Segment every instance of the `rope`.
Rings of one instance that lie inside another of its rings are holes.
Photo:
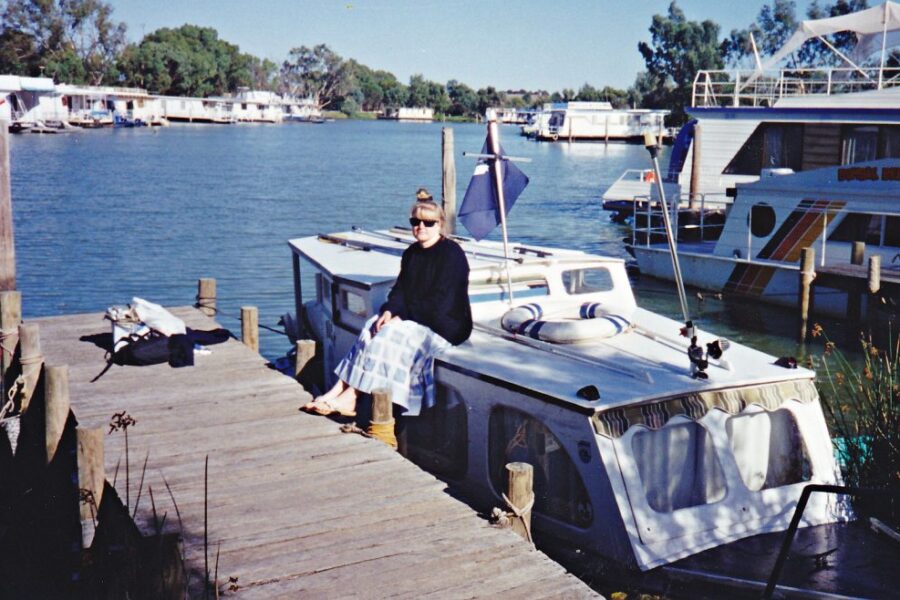
[[[20,391],[24,395],[25,387],[25,379],[20,375],[14,382],[8,391],[8,400],[0,411],[0,421],[7,419],[7,414],[15,409],[15,400]]]
[[[10,328],[8,329],[0,329],[0,354],[4,351],[8,353],[11,358],[14,354],[16,344],[18,340],[18,328]],[[15,341],[11,347],[5,343],[7,339],[15,339]]]
[[[492,512],[492,517],[496,525],[503,528],[510,527],[512,523],[512,518],[518,518],[524,526],[527,541],[534,546],[531,530],[530,519],[526,519],[530,514],[535,502],[535,495],[532,493],[530,498],[524,506],[520,508],[514,505],[504,492],[502,497],[507,506],[511,510],[505,511],[500,508],[494,508]]]
[[[393,449],[397,449],[398,445],[394,429],[394,420],[384,423],[371,422],[368,427],[367,433],[372,437],[388,445]]]

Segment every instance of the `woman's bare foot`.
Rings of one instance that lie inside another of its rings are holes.
[[[301,406],[299,410],[304,411],[309,411],[313,409],[315,404],[320,404],[324,402],[330,402],[335,399],[341,394],[348,389],[348,385],[344,381],[339,379],[335,385],[326,393],[317,397],[313,400]]]
[[[346,417],[356,417],[356,400],[358,395],[355,389],[344,384],[344,390],[336,395],[331,395],[331,391],[327,394],[321,396],[300,408],[304,411],[326,416],[336,414]]]

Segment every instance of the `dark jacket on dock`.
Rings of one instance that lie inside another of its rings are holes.
[[[400,274],[380,312],[388,310],[395,316],[414,321],[427,327],[454,345],[458,345],[468,339],[472,330],[472,318],[468,295],[469,266],[464,251],[453,241],[443,237],[430,248],[422,248],[417,242],[410,245],[402,254]]]

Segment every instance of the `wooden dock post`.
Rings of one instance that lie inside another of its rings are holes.
[[[259,338],[258,311],[257,307],[249,306],[245,306],[241,308],[241,320],[242,342],[255,351],[259,352]]]
[[[880,290],[881,260],[881,256],[877,255],[874,255],[869,258],[868,269],[868,292],[872,295],[877,294]]]
[[[96,525],[97,511],[101,503],[105,483],[104,460],[104,428],[86,428],[78,427],[76,430],[78,479],[80,515],[82,534],[82,548],[89,548],[93,540]]]
[[[38,324],[34,323],[22,323],[19,327],[20,361],[25,387],[21,394],[21,412],[26,412],[38,381],[43,363],[43,356],[41,351],[40,332]]]
[[[864,261],[865,251],[866,246],[865,242],[861,241],[856,241],[852,243],[851,258],[851,264],[856,265],[862,265]]]
[[[506,465],[508,476],[506,499],[510,509],[515,516],[512,520],[512,530],[528,541],[533,543],[531,532],[531,514],[534,502],[533,485],[533,466],[523,462],[513,462]]]
[[[445,223],[444,232],[448,235],[454,234],[456,229],[456,176],[454,152],[454,133],[452,128],[446,127],[442,129],[442,193],[443,209],[445,213]]]
[[[45,433],[46,463],[50,465],[55,455],[66,425],[70,411],[68,368],[66,365],[52,366],[47,365],[44,384],[45,396]]]
[[[216,279],[212,278],[200,278],[198,281],[198,291],[196,301],[196,306],[204,314],[209,317],[214,317],[216,314],[216,298],[217,294],[216,289]]]
[[[15,252],[10,175],[9,140],[8,121],[0,121],[0,291],[16,290],[16,275]]]
[[[10,368],[18,341],[18,329],[21,322],[21,293],[17,291],[0,291],[0,389],[6,372]]]
[[[383,390],[376,390],[372,392],[372,416],[368,431],[370,435],[396,449],[398,445],[394,429],[395,425],[392,402],[389,391]]]
[[[316,342],[313,340],[297,340],[296,345],[295,374],[295,378],[299,378],[306,365],[314,358],[316,350]]]
[[[812,282],[815,277],[815,251],[812,247],[801,248],[798,299],[800,321],[799,340],[801,343],[806,341],[808,334],[808,322],[811,299],[811,286]]]

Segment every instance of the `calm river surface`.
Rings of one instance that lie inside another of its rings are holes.
[[[259,306],[261,324],[275,326],[281,314],[293,310],[290,255],[286,239],[348,229],[350,225],[384,228],[404,223],[416,189],[423,185],[440,197],[442,124],[410,124],[374,121],[341,121],[319,125],[176,125],[163,129],[89,130],[54,136],[14,136],[11,145],[12,181],[18,284],[26,317],[104,311],[110,304],[128,304],[134,295],[167,305],[192,304],[198,277],[217,278],[221,325],[238,332],[241,305]],[[643,168],[650,164],[646,150],[639,145],[588,143],[536,143],[520,137],[516,128],[502,127],[501,134],[506,153],[532,159],[520,167],[532,179],[510,215],[510,239],[626,257],[622,240],[631,229],[611,223],[600,207],[600,195],[626,168]],[[689,292],[692,312],[702,327],[778,355],[803,353],[791,339],[796,326],[786,311],[725,299],[699,301]],[[486,132],[483,125],[454,123],[459,202],[470,178],[475,160],[463,157],[462,151],[479,152]],[[673,285],[645,280],[636,283],[639,304],[681,320]],[[288,351],[287,338],[264,330],[261,334],[262,353],[272,359]]]

